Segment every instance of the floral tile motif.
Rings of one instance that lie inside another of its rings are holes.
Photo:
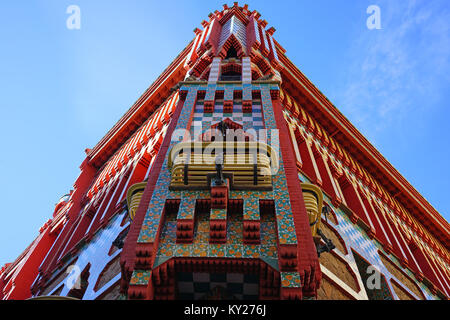
[[[277,258],[278,256],[277,248],[276,244],[271,244],[273,245],[261,245],[260,248],[260,255],[263,257],[273,258]]]
[[[227,223],[227,244],[242,244],[243,242],[243,225],[242,221],[234,221],[228,220]]]
[[[218,257],[222,258],[226,257],[227,254],[226,245],[222,244],[210,244],[208,248],[208,256],[211,257]]]
[[[242,96],[243,101],[251,101],[252,99],[252,85],[250,84],[243,84],[242,89],[243,87],[243,91]]]
[[[244,220],[249,221],[256,221],[260,220],[260,214],[259,201],[260,199],[254,196],[248,198],[244,198],[243,212]]]
[[[180,199],[182,196],[182,192],[180,191],[176,191],[170,190],[167,196],[167,199]]]
[[[130,285],[147,285],[151,277],[151,271],[139,270],[134,270],[130,281]]]
[[[211,213],[210,218],[212,220],[226,220],[227,218],[227,210],[225,209],[211,209]]]
[[[274,222],[261,222],[261,232],[260,230],[261,236],[261,245],[272,245],[276,244],[276,239],[277,241],[276,234],[276,226]]]
[[[197,231],[202,233],[206,233],[209,232],[209,221],[198,221],[197,224]]]
[[[196,198],[183,196],[181,200],[177,218],[179,220],[190,220],[194,218],[194,214]]]
[[[227,101],[233,100],[234,86],[230,85],[225,85],[224,90],[224,100]]]
[[[227,252],[226,256],[232,258],[241,258],[243,255],[243,246],[240,244],[227,244],[226,247]]]
[[[278,239],[281,244],[296,244],[297,242],[296,234],[290,202],[290,196],[288,191],[282,156],[279,153],[280,167],[278,172],[274,177],[273,181],[274,189],[274,198],[278,229]],[[268,134],[268,141],[271,145],[272,137],[272,133],[271,129],[277,129],[273,111],[273,109],[270,91],[276,89],[262,84],[258,86],[261,88],[261,97],[263,114],[265,121],[265,125],[266,129],[269,129]]]
[[[245,258],[259,258],[260,256],[260,246],[258,245],[243,245],[242,257]]]
[[[170,257],[174,256],[176,249],[175,241],[171,242],[160,243],[160,245],[158,249],[158,256],[165,256]]]
[[[208,252],[209,244],[207,243],[199,243],[201,244],[196,244],[192,245],[192,257],[206,257],[208,256]]]
[[[194,237],[194,244],[205,244],[209,243],[209,232],[197,232]]]
[[[287,288],[300,288],[301,286],[301,280],[300,276],[298,272],[281,272],[281,283],[282,287]]]
[[[193,256],[193,245],[191,244],[176,244],[175,246],[174,257],[189,257]]]
[[[170,174],[168,167],[168,158],[166,157],[161,169],[152,198],[149,205],[146,216],[144,219],[140,234],[138,240],[139,243],[149,243],[154,242],[160,222],[163,209],[167,198],[169,194]],[[183,88],[189,90],[177,124],[176,129],[186,128],[197,96],[197,86],[191,86],[193,87]],[[171,141],[170,148],[171,148],[179,141]]]
[[[208,84],[207,86],[205,98],[204,100],[207,101],[213,101],[215,97],[216,89],[216,85],[214,84]]]

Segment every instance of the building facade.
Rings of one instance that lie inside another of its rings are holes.
[[[247,6],[236,3],[213,13],[194,30],[196,36],[93,149],[88,149],[73,191],[59,202],[51,219],[41,228],[39,236],[14,263],[6,265],[0,272],[0,299],[22,299],[53,296],[87,299],[240,299],[426,300],[448,299],[450,292],[450,225],[382,156],[305,76],[288,58],[284,49],[274,38],[275,29]]]

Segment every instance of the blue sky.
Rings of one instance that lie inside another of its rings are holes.
[[[193,29],[214,10],[222,8],[223,0],[160,1],[50,0],[8,1],[0,2],[0,95],[2,150],[0,160],[0,216],[0,265],[14,260],[37,235],[40,227],[52,215],[55,202],[72,188],[87,147],[93,147],[187,44],[194,36]],[[262,1],[246,1],[251,10],[256,9],[277,30],[274,36],[285,48],[289,57],[305,74],[446,219],[450,219],[449,117],[450,81],[450,3],[446,0],[372,0]],[[373,3],[381,8],[381,30],[368,30],[366,8]],[[81,30],[66,29],[67,7],[74,4],[81,8]]]

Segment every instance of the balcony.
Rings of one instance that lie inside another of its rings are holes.
[[[275,151],[271,147],[264,143],[260,142],[183,142],[176,145],[169,153],[169,169],[171,173],[171,181],[170,188],[173,190],[196,189],[209,189],[211,186],[211,181],[216,175],[216,167],[215,162],[218,154],[223,154],[223,174],[225,178],[229,180],[230,188],[236,190],[272,190],[272,175],[278,171],[278,157]]]

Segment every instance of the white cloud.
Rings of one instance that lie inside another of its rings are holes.
[[[382,30],[369,30],[364,27],[349,52],[351,63],[335,96],[338,108],[375,144],[379,133],[389,126],[406,121],[409,112],[422,112],[441,99],[448,89],[450,78],[450,10],[447,0],[436,1],[420,0],[407,2],[403,0],[391,1],[384,0],[377,3],[381,9]]]

